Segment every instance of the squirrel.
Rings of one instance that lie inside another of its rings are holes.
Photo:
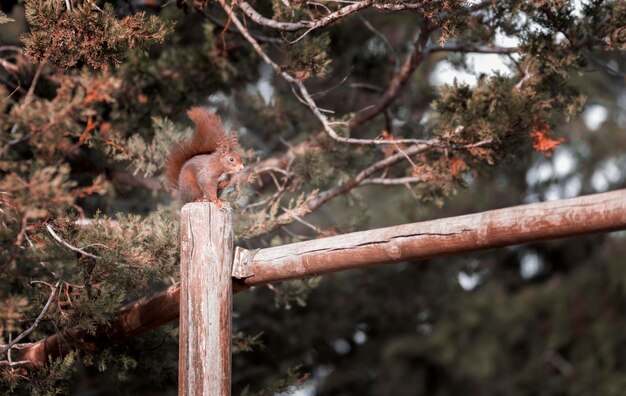
[[[241,171],[244,167],[241,159],[237,152],[238,144],[237,136],[233,133],[227,135],[223,127],[219,116],[200,107],[193,107],[187,111],[188,117],[195,123],[195,132],[191,139],[180,143],[171,149],[165,165],[166,174],[171,187],[178,190],[180,198],[183,204],[194,201],[206,201],[207,199],[221,207],[226,202],[218,199],[218,187],[223,176]]]

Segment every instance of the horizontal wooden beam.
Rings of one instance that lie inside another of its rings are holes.
[[[235,289],[290,279],[307,277],[368,266],[403,261],[414,261],[505,246],[593,233],[626,229],[626,189],[611,192],[555,201],[536,203],[454,217],[352,233],[274,247],[259,250],[254,256],[248,272],[255,274],[239,281]],[[236,257],[246,257],[245,253]],[[242,265],[236,262],[235,267]]]
[[[413,261],[531,242],[626,229],[626,189],[556,201],[537,203],[455,217],[360,232],[252,251],[241,251],[235,256],[249,263],[235,262],[235,267],[248,266],[242,273],[254,275],[233,282],[233,291],[238,292],[253,286],[290,279],[312,276],[379,264],[402,261]],[[117,344],[178,318],[180,293],[179,285],[175,285],[151,297],[143,298],[122,308],[109,325],[99,327],[95,336],[89,336],[84,330],[72,329],[65,332],[71,336],[62,338],[58,334],[18,349],[19,360],[31,362],[30,368],[39,368],[46,364],[48,356],[59,356],[67,352],[63,340],[72,339],[79,346],[88,349],[101,345]]]

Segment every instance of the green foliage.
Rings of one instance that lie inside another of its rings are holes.
[[[287,55],[283,68],[300,80],[305,80],[311,77],[323,77],[327,73],[331,62],[328,56],[330,41],[330,37],[327,32],[313,37],[307,36],[293,45]]]
[[[14,269],[24,277],[42,275],[37,263],[50,262],[43,268],[47,278],[61,273],[64,284],[61,295],[62,303],[50,308],[51,314],[55,315],[57,325],[66,328],[78,326],[94,334],[97,325],[109,323],[114,312],[126,301],[142,296],[163,285],[166,280],[175,275],[178,267],[178,247],[176,242],[179,232],[177,223],[171,221],[166,213],[161,211],[155,213],[144,219],[129,215],[120,215],[114,220],[97,216],[88,226],[77,228],[73,220],[60,218],[30,236],[35,243],[24,253],[31,263],[23,262],[19,269]],[[90,256],[83,254],[77,260],[74,254],[55,240],[47,227],[51,228],[63,241],[72,246],[81,246]]]
[[[60,167],[46,167],[39,169],[32,169],[29,175],[22,177],[15,173],[10,174],[0,181],[0,188],[8,198],[2,203],[6,206],[2,212],[3,220],[7,222],[17,221],[16,212],[23,208],[20,215],[31,219],[44,219],[51,215],[62,216],[71,208],[75,197],[65,192],[76,187],[76,182],[69,179],[70,166],[62,166]]]
[[[34,395],[41,396],[52,396],[68,394],[72,386],[72,376],[76,371],[76,363],[78,359],[78,353],[73,351],[63,357],[49,361],[49,363],[44,369],[34,374],[26,386],[24,391],[18,389],[16,394]]]
[[[166,159],[169,152],[174,145],[183,140],[191,134],[190,128],[181,133],[172,121],[164,118],[156,117],[152,119],[154,135],[151,143],[147,144],[143,137],[137,134],[132,135],[127,139],[124,151],[117,153],[114,158],[124,161],[129,160],[135,174],[141,173],[145,176],[151,176],[161,169]]]
[[[28,140],[28,149],[34,151],[35,157],[29,160],[41,163],[52,164],[66,157],[77,158],[82,154],[80,145],[83,143],[103,149],[117,145],[110,137],[110,133],[99,120],[98,111],[104,106],[109,106],[116,100],[112,97],[121,89],[121,81],[107,71],[95,75],[84,69],[68,75],[63,75],[56,79],[53,88],[56,94],[51,99],[42,93],[27,106],[13,106],[5,121],[12,126],[1,130],[0,139],[4,144],[0,153],[6,153],[4,165],[17,166],[25,163],[19,162],[21,151],[9,150],[10,145]]]
[[[425,1],[419,2],[421,6],[421,11],[428,20],[441,28],[441,35],[440,39],[443,43],[450,37],[456,36],[458,33],[467,27],[469,13],[468,12],[468,6],[467,2],[458,0],[436,0],[434,1]]]
[[[128,58],[119,68],[116,73],[125,83],[122,90],[116,96],[115,105],[111,112],[111,120],[115,131],[127,137],[137,134],[149,142],[153,137],[152,119],[157,113],[176,121],[184,120],[186,109],[204,101],[207,96],[221,90],[227,91],[236,88],[237,81],[254,78],[256,73],[255,57],[250,50],[240,45],[224,48],[223,43],[215,34],[220,30],[210,23],[203,23],[194,32],[194,42],[190,43],[179,35],[172,37],[170,44],[158,53],[149,55],[136,51],[130,52]],[[184,21],[180,24],[189,26],[189,22]],[[175,13],[170,18],[181,17]]]
[[[66,10],[64,0],[27,0],[26,5],[26,14],[28,21],[33,27],[31,32],[23,38],[28,54],[37,62],[49,62],[59,67],[68,68],[83,62],[94,68],[103,68],[109,65],[118,66],[122,61],[124,55],[129,49],[138,48],[146,49],[151,44],[162,42],[172,29],[171,25],[154,16],[147,18],[141,13],[118,20],[112,5],[107,3],[101,8],[89,1],[79,4],[70,10]]]
[[[274,19],[278,20],[287,21],[297,21],[305,19],[312,15],[308,12],[307,8],[302,6],[299,2],[295,2],[292,6],[288,6],[280,0],[274,0],[271,2],[273,14]]]
[[[295,158],[293,165],[293,171],[299,180],[314,187],[325,187],[333,178],[335,170],[324,153],[319,151],[309,150]]]
[[[311,292],[320,284],[322,277],[314,277],[312,278],[292,280],[283,282],[279,285],[271,287],[275,294],[275,304],[278,308],[282,306],[287,310],[291,309],[294,303],[301,307],[306,306],[306,301]]]
[[[506,154],[525,140],[538,121],[545,119],[557,120],[568,119],[582,108],[584,99],[575,89],[566,87],[561,79],[553,74],[541,79],[534,78],[527,84],[516,83],[514,79],[497,75],[486,79],[481,80],[475,88],[464,85],[455,85],[443,88],[440,98],[434,102],[433,107],[438,116],[436,126],[442,136],[455,146],[469,145],[487,141],[493,142],[495,147],[507,147],[509,150],[500,150],[501,155]],[[493,163],[496,153],[493,149],[477,147],[466,150],[473,159]]]
[[[265,347],[264,346],[261,338],[263,333],[259,333],[253,336],[245,334],[242,332],[237,332],[232,335],[232,344],[233,342],[232,353],[235,354],[246,352],[251,352],[256,349]]]
[[[626,27],[623,22],[626,17],[626,5],[624,2],[616,1],[611,4],[604,5],[603,13],[594,12],[596,11],[593,6],[589,5],[585,8],[585,13],[591,17],[592,19],[591,23],[599,22],[600,34],[607,50],[620,50],[622,51],[626,49]],[[610,15],[607,22],[606,14]]]

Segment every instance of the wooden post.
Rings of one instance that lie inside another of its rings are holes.
[[[179,395],[218,396],[230,395],[231,385],[231,345],[232,283],[231,279],[233,251],[231,211],[229,207],[218,209],[216,205],[209,203],[188,203],[181,210],[181,269],[179,351]]]

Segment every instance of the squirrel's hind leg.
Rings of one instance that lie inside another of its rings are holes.
[[[190,202],[199,201],[204,198],[204,194],[193,172],[189,169],[183,169],[179,177],[178,189],[181,200],[183,204]]]

